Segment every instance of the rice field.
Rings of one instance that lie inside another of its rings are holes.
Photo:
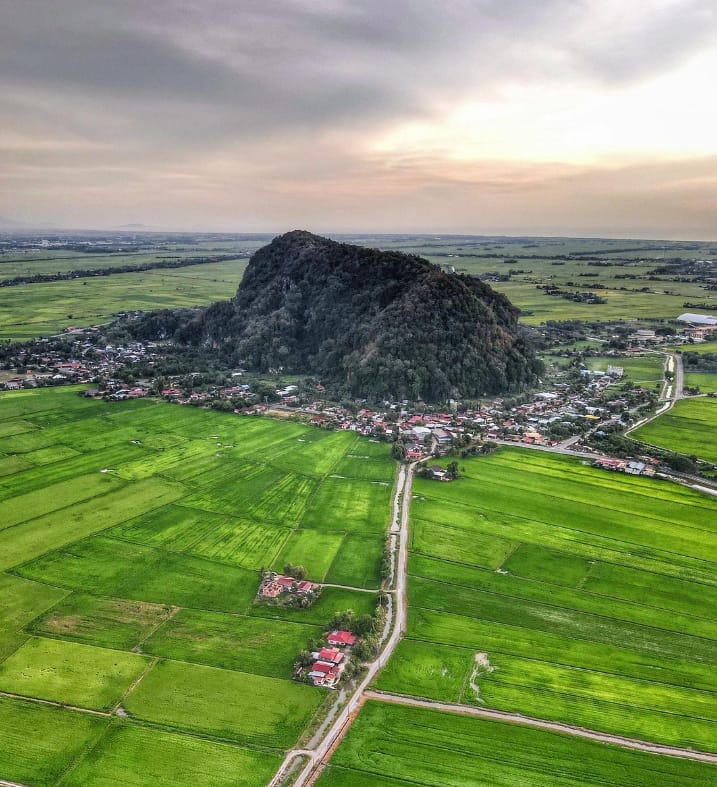
[[[717,752],[717,696],[712,675],[717,664],[717,630],[713,624],[717,598],[717,501],[689,489],[650,479],[613,475],[590,467],[574,458],[503,448],[494,455],[461,461],[462,479],[446,484],[416,479],[413,489],[409,577],[409,625],[407,635],[376,682],[378,689],[438,700],[478,705],[674,745]]]
[[[113,787],[118,784],[128,784],[134,787],[174,787],[179,784],[190,784],[194,787],[250,787],[268,782],[279,766],[280,758],[276,753],[264,750],[251,749],[196,737],[125,724],[115,724],[110,727],[97,746],[91,749],[63,783],[77,787]]]
[[[700,787],[714,782],[717,769],[712,765],[628,750],[541,730],[424,709],[403,707],[382,702],[368,701],[317,783],[318,787],[396,787],[410,783],[435,787],[462,787],[470,784],[509,787],[581,787],[585,785],[620,785],[624,787],[652,787],[658,784],[673,787]]]
[[[0,394],[0,712],[0,778],[30,785],[78,784],[266,784],[287,749],[295,743],[329,698],[325,691],[290,680],[297,655],[320,636],[337,611],[372,612],[376,594],[342,587],[327,588],[312,608],[304,610],[254,604],[262,568],[303,562],[311,578],[357,588],[376,588],[395,466],[384,443],[380,448],[351,433],[333,434],[295,423],[220,414],[149,401],[109,404],[80,398],[75,387]],[[356,493],[363,502],[351,521],[337,530],[332,525],[352,507],[345,498]],[[364,460],[371,468],[337,480],[339,464],[349,462],[358,469]],[[36,728],[45,737],[22,749],[22,738]]]
[[[630,434],[634,438],[673,451],[689,455],[693,455],[710,462],[717,463],[717,399],[706,397],[679,400],[670,410]]]
[[[14,286],[3,291],[3,313],[0,322],[0,339],[18,341],[59,333],[66,327],[72,325],[87,326],[109,322],[117,313],[132,310],[191,307],[229,299],[235,294],[246,266],[246,260],[233,260],[223,262],[177,269],[161,269],[74,280],[42,282]]]
[[[687,372],[684,377],[684,386],[692,388],[698,388],[700,393],[712,393],[717,392],[717,373],[693,372]]]
[[[623,376],[618,384],[628,381],[636,385],[653,390],[660,388],[664,381],[664,370],[665,356],[660,353],[650,353],[644,355],[628,357],[595,356],[586,358],[585,363],[588,369],[606,371],[609,365],[623,367]]]

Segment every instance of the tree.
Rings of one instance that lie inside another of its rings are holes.
[[[310,666],[313,660],[312,656],[311,651],[307,650],[303,650],[299,655],[298,660],[298,664],[303,667]]]
[[[397,441],[392,444],[391,451],[391,457],[399,461],[405,461],[406,457],[406,447],[401,441]]]
[[[353,610],[348,610],[335,613],[329,624],[329,629],[344,629],[353,630],[353,625],[355,616]]]
[[[307,572],[304,566],[300,565],[295,565],[288,563],[284,567],[284,573],[288,576],[292,577],[300,581],[306,579],[307,576]]]
[[[374,633],[376,624],[375,619],[371,614],[364,614],[357,617],[353,622],[353,626],[352,630],[358,637],[366,637]]]
[[[452,461],[447,465],[446,472],[447,476],[451,479],[455,479],[459,476],[459,472],[458,465],[457,461]]]
[[[378,649],[377,645],[372,638],[366,638],[358,641],[352,648],[352,655],[358,660],[364,662],[372,660],[377,655]]]
[[[665,458],[665,463],[672,469],[680,473],[694,473],[697,468],[695,461],[697,457],[689,457],[675,453],[670,453]]]

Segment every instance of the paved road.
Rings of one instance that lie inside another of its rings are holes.
[[[365,694],[365,698],[396,704],[441,711],[518,724],[552,731],[641,751],[712,763],[717,763],[717,754],[661,745],[639,740],[603,733],[574,726],[544,720],[517,714],[466,705],[436,702],[418,699],[412,697],[368,690]]]
[[[671,383],[666,380],[662,393],[660,397],[665,403],[652,414],[636,422],[624,432],[624,436],[628,437],[632,432],[643,426],[671,409],[677,400],[683,398],[683,383],[684,377],[682,359],[678,354],[674,353],[666,356],[665,367],[665,372],[672,371],[673,378]]]
[[[394,494],[393,508],[394,516],[391,530],[395,532],[397,526],[398,553],[395,564],[392,615],[390,634],[380,654],[368,667],[367,671],[347,705],[339,713],[323,739],[315,749],[290,750],[268,787],[279,787],[295,759],[302,756],[308,757],[308,761],[294,782],[294,787],[302,787],[310,783],[321,767],[324,759],[347,731],[363,701],[364,694],[376,675],[385,665],[398,644],[406,628],[407,608],[408,519],[415,463],[407,467],[401,466]]]
[[[673,399],[676,400],[683,398],[684,376],[684,371],[682,358],[681,354],[674,353],[672,357],[674,362],[673,376]]]

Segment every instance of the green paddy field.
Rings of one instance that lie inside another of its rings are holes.
[[[717,398],[697,397],[678,401],[669,411],[631,433],[633,438],[673,451],[689,455],[694,455],[709,462],[717,463]]]
[[[202,411],[148,400],[111,404],[81,398],[76,387],[0,394],[0,742],[0,778],[28,785],[81,785],[265,784],[327,700],[326,691],[291,681],[294,659],[322,631],[335,613],[351,608],[359,614],[373,610],[376,594],[353,589],[377,590],[382,546],[388,521],[395,468],[386,446],[347,433],[330,433],[295,423]],[[310,610],[281,609],[253,603],[262,568],[303,561],[311,579],[335,582]]]
[[[430,710],[397,706],[382,702],[368,701],[317,783],[318,787],[396,787],[409,784],[436,787],[464,787],[468,785],[497,785],[501,787],[575,787],[582,785],[619,785],[623,787],[653,787],[657,785],[700,787],[713,782],[715,768],[709,765],[622,749],[550,732]]]
[[[373,607],[395,473],[386,445],[345,433],[331,433],[288,421],[222,414],[146,400],[112,404],[83,399],[73,387],[3,393],[0,406],[0,778],[26,785],[264,785],[326,706],[326,692],[290,681],[293,660],[338,611],[370,612]],[[411,501],[408,632],[373,686],[380,691],[503,710],[635,738],[711,752],[717,751],[717,627],[717,501],[674,484],[601,472],[572,457],[505,448],[488,457],[460,460],[461,478],[451,484],[415,479]],[[369,701],[321,777],[320,787],[423,785],[703,785],[717,779],[713,766],[620,749],[514,725]],[[334,583],[310,610],[282,609],[254,604],[261,568],[301,561],[313,579]]]
[[[717,693],[713,679],[717,660],[717,500],[685,488],[656,480],[612,474],[592,468],[575,458],[502,448],[492,456],[461,461],[462,479],[447,483],[416,479],[413,489],[409,575],[409,629],[375,686],[380,690],[455,703],[474,704],[656,742],[717,752]]]

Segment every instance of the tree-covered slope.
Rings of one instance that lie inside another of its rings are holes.
[[[347,393],[374,398],[402,398],[436,400],[520,389],[534,381],[540,365],[523,340],[517,324],[517,311],[506,298],[475,278],[449,273],[418,257],[343,244],[299,230],[278,237],[253,255],[234,301],[215,304],[176,331],[177,340],[192,343],[204,342],[230,356],[232,362],[251,368],[313,373]]]

